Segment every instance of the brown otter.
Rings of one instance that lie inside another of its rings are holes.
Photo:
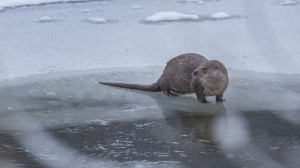
[[[138,90],[145,91],[157,92],[161,91],[168,96],[177,96],[176,93],[181,94],[196,93],[198,101],[205,103],[207,103],[206,96],[216,96],[216,102],[224,102],[223,95],[228,85],[229,80],[227,70],[224,65],[220,62],[215,60],[209,60],[199,54],[189,53],[180,55],[168,61],[167,65],[163,72],[163,73],[156,83],[149,85],[128,84],[122,83],[118,83],[98,82],[101,84],[118,87]]]

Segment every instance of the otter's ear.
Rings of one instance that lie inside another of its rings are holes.
[[[198,75],[198,71],[194,71],[192,74],[193,76],[197,76]]]

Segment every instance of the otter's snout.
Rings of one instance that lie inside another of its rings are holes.
[[[197,76],[199,73],[196,69],[192,74],[193,76]]]
[[[193,71],[192,75],[196,77],[200,77],[208,73],[210,73],[210,69],[209,69],[205,67],[201,67],[197,68],[197,69]]]
[[[196,77],[200,77],[206,74],[207,74],[206,68],[204,71],[203,68],[201,69],[200,70],[198,69],[194,70],[192,74],[192,75]]]

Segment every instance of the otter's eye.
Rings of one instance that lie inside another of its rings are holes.
[[[197,76],[198,75],[198,71],[194,71],[193,74],[193,76]]]

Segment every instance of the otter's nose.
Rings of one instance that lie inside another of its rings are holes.
[[[198,75],[198,71],[194,71],[192,74],[194,75],[192,76],[197,76]]]

